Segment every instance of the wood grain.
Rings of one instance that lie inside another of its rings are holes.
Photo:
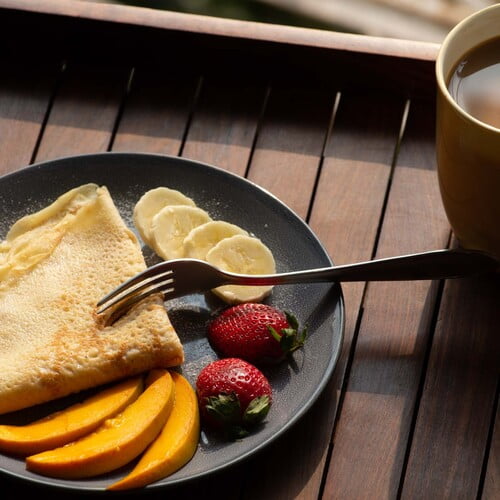
[[[323,164],[311,213],[310,225],[322,241],[337,264],[347,263],[362,259],[369,259],[372,254],[388,185],[392,170],[392,163],[398,142],[398,137],[404,109],[404,100],[383,94],[354,94],[347,92],[341,96],[330,139],[326,147]]]
[[[184,74],[180,75],[157,68],[139,68],[134,71],[129,94],[126,100],[122,115],[112,147],[113,151],[129,151],[176,155],[180,153],[189,118],[196,94],[199,78],[194,75]]]
[[[314,93],[307,89],[301,89],[283,85],[274,85],[271,90],[268,104],[258,136],[249,171],[248,178],[271,192],[285,203],[304,220],[307,216],[319,168],[335,98],[335,91]],[[294,188],[300,185],[300,189]]]
[[[37,155],[36,160],[41,161],[63,156],[107,151],[110,143],[122,100],[125,93],[131,68],[116,68],[112,66],[103,67],[84,64],[74,64],[70,62],[62,79],[59,90],[54,101]]]
[[[500,344],[498,340],[498,326],[500,322],[500,275],[446,282],[431,351],[404,484],[402,498],[425,498],[430,496],[459,499],[476,498],[479,492],[481,472],[490,429],[495,412],[495,398],[499,374]],[[495,467],[493,460],[490,466]]]
[[[427,282],[369,283],[363,305],[363,314],[358,333],[355,351],[339,419],[335,431],[332,455],[325,487],[325,497],[330,498],[395,498],[398,490],[426,348],[429,337],[438,283]],[[445,247],[448,241],[449,229],[441,205],[435,173],[433,130],[432,125],[433,117],[424,106],[414,105],[410,110],[409,119],[397,161],[376,254],[379,257]]]
[[[232,77],[222,79],[206,77],[204,82],[200,98],[193,117],[182,153],[184,157],[205,162],[237,174],[241,176],[245,175],[257,130],[259,118],[265,103],[267,84],[249,81],[245,79]]]
[[[356,94],[342,93],[331,136],[327,146],[309,223],[324,245],[336,264],[343,264],[370,259],[374,251],[380,220],[391,175],[393,158],[398,144],[398,138],[404,110],[404,100],[382,94]],[[342,287],[346,304],[346,324],[343,350],[336,371],[336,390],[340,390],[359,315],[365,285],[361,283],[344,283]]]
[[[327,147],[310,219],[311,227],[319,237],[336,264],[369,260],[374,250],[381,216],[384,208],[385,198],[391,176],[393,159],[398,143],[398,137],[404,110],[404,101],[395,97],[381,94],[351,94],[347,92],[341,96],[330,140]],[[331,415],[335,415],[348,363],[355,346],[356,327],[361,315],[361,305],[365,283],[346,283],[342,285],[346,310],[346,320],[343,345],[331,388],[335,403],[330,408]],[[329,437],[324,433],[324,440]]]
[[[500,498],[500,410],[498,406],[498,397],[495,417],[493,421],[492,434],[492,440],[490,448],[485,456],[486,464],[486,474],[481,498],[485,500],[492,500]]]
[[[335,48],[355,52],[393,55],[425,60],[435,60],[439,44],[407,40],[398,40],[393,38],[371,37],[354,34],[268,24],[204,16],[183,14],[166,10],[162,11],[104,3],[70,2],[60,2],[56,0],[0,0],[0,7],[23,10],[29,12],[48,13],[77,18],[85,18],[124,24],[137,25],[197,33],[208,33],[215,36],[245,38],[299,45],[308,45],[320,48]]]
[[[2,68],[2,75],[0,82],[0,176],[28,165],[31,161],[34,154],[39,137],[42,131],[42,126],[50,105],[50,101],[58,76],[60,65],[48,64],[46,66],[34,64],[20,64],[6,61]]]

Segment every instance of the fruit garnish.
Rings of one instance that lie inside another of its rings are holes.
[[[182,205],[195,206],[194,201],[179,191],[165,187],[159,187],[146,191],[135,205],[133,215],[133,221],[143,240],[148,246],[152,247],[152,238],[151,231],[152,219],[160,210],[166,206],[175,205]]]
[[[211,363],[201,370],[197,378],[196,387],[202,419],[211,427],[220,430],[230,439],[237,439],[245,436],[266,418],[272,403],[272,390],[268,380],[258,368],[242,359],[234,358],[225,358]]]
[[[93,431],[108,418],[117,414],[130,404],[137,399],[143,388],[143,382],[142,377],[135,377],[103,390],[81,402],[36,421],[26,425],[17,426],[11,425],[0,425],[0,450],[21,455],[28,455],[55,448],[75,440]]]
[[[272,253],[268,247],[258,238],[242,235],[237,235],[222,240],[207,253],[206,261],[214,266],[226,271],[242,274],[274,274],[276,270],[275,261]],[[213,292],[226,302],[232,304],[247,302],[257,302],[265,298],[272,291],[272,286],[248,286],[226,285],[214,289]]]
[[[185,257],[205,260],[208,252],[218,243],[223,239],[237,235],[248,235],[247,232],[238,226],[225,221],[219,220],[215,221],[210,221],[191,230],[184,240]]]
[[[227,308],[208,325],[207,335],[210,342],[216,351],[227,357],[238,357],[256,364],[280,362],[289,353],[294,351],[303,345],[307,334],[306,328],[300,331],[297,319],[291,314],[262,303],[245,303]]]
[[[210,221],[211,219],[207,212],[197,207],[181,205],[175,206],[167,206],[160,210],[152,219],[151,232],[151,242],[153,248],[159,256],[166,260],[184,257],[184,247],[183,243],[185,238],[193,228]]]
[[[159,187],[146,192],[137,203],[134,209],[134,222],[144,241],[161,257],[165,260],[183,258],[192,258],[206,261],[222,270],[242,274],[274,274],[276,270],[275,260],[271,251],[259,238],[252,236],[243,228],[223,220],[212,220],[209,214],[197,206],[194,201],[178,191],[164,187]],[[270,294],[273,286],[249,286],[225,285],[214,289],[213,292],[226,303],[231,304],[260,301]]]
[[[200,428],[199,410],[195,392],[187,380],[175,371],[171,373],[175,386],[175,403],[168,419],[160,434],[145,452],[130,474],[121,480],[109,486],[109,490],[121,490],[141,487],[168,476],[182,467],[191,459],[195,452],[198,444]]]
[[[174,385],[170,373],[166,370],[151,370],[146,382],[147,386],[143,393],[121,413],[115,417],[108,419],[94,432],[63,446],[27,457],[26,463],[28,470],[44,475],[66,479],[92,477],[119,468],[138,456],[156,437],[164,425],[173,407],[175,395]]]

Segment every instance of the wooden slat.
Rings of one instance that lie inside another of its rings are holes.
[[[320,162],[336,92],[314,94],[308,91],[276,86],[271,91],[250,168],[249,178],[272,192],[304,218],[306,218]],[[243,486],[244,498],[306,498],[310,490],[315,498],[318,493],[322,472],[321,466],[315,471],[316,464],[324,462],[328,449],[328,442],[318,430],[318,419],[325,424],[326,433],[331,426],[328,422],[329,414],[325,409],[328,405],[330,391],[325,391],[324,395],[302,421],[265,452],[270,462],[279,468],[270,467],[262,468],[257,457],[249,462]],[[295,460],[297,453],[297,442],[316,443]],[[305,474],[309,480],[306,485],[304,481]]]
[[[476,498],[480,488],[480,479],[495,408],[495,400],[499,371],[500,345],[498,337],[500,321],[500,275],[451,281],[446,283],[434,338],[405,479],[402,498],[448,498],[461,499]]]
[[[189,117],[195,96],[199,78],[195,76],[166,72],[159,69],[144,69],[139,67],[134,71],[129,95],[126,100],[123,112],[112,147],[113,151],[128,151],[156,153],[176,155],[180,152]]]
[[[224,81],[209,76],[203,79],[200,91],[182,150],[182,156],[188,158],[207,163],[243,176],[250,158],[253,142],[257,129],[260,112],[265,104],[266,89],[263,84],[251,83],[243,77],[228,78]],[[224,477],[222,489],[219,476],[209,477],[187,487],[179,490],[179,498],[192,498],[197,497],[231,499],[241,498],[244,480],[248,472],[247,463],[231,467],[231,472]]]
[[[500,498],[500,409],[498,406],[498,399],[497,402],[496,416],[495,416],[491,446],[486,459],[488,459],[483,490],[481,499],[486,500],[494,500]]]
[[[164,10],[155,10],[107,3],[69,2],[61,2],[57,0],[0,0],[0,7],[39,13],[49,13],[79,19],[91,19],[138,26],[144,26],[196,33],[204,33],[223,37],[244,38],[298,45],[307,45],[323,48],[336,48],[347,51],[401,56],[433,61],[439,48],[438,44],[407,40],[370,37],[348,33],[339,33],[326,30],[318,30],[251,22],[208,16],[190,15]]]
[[[271,88],[269,100],[252,159],[248,178],[271,192],[285,203],[300,216],[305,219],[307,215],[319,167],[335,97],[335,91],[314,92],[309,89],[295,88],[278,84]]]
[[[341,264],[371,259],[373,252],[391,173],[393,157],[395,153],[405,104],[402,99],[381,94],[352,94],[342,93],[329,143],[327,147],[310,220],[311,227],[319,237],[336,264]],[[343,353],[337,371],[339,385],[341,381],[357,322],[364,287],[364,283],[347,283],[342,285],[346,304],[346,327]]]
[[[325,498],[395,498],[398,491],[426,347],[431,325],[438,283],[423,282],[369,283],[363,306],[363,313],[356,344],[356,349],[349,375],[348,383],[334,437],[333,450],[325,487]],[[432,107],[415,103],[410,110],[408,123],[395,170],[377,251],[377,257],[444,247],[448,242],[449,230],[441,205],[434,167],[433,112]]]
[[[115,124],[126,88],[130,72],[130,68],[97,67],[81,64],[75,64],[69,63],[56,96],[38,152],[36,160],[41,161],[63,156],[106,151],[109,146]]]
[[[13,64],[5,60],[1,70],[0,87],[0,176],[23,167],[29,164],[34,153],[43,122],[49,107],[51,97],[59,71],[60,66],[55,64],[37,65],[32,61],[25,61],[25,64]]]
[[[391,96],[376,94],[351,94],[345,91],[341,97],[335,118],[331,138],[327,146],[310,220],[311,227],[319,237],[336,264],[370,260],[375,245],[380,218],[384,207],[385,195],[390,179],[393,157],[395,153],[404,109],[404,100]],[[347,283],[342,285],[346,307],[346,320],[343,347],[332,382],[328,389],[331,399],[327,419],[323,415],[323,420],[332,421],[336,412],[344,376],[353,344],[365,284],[361,283]],[[324,443],[331,439],[331,427],[322,422],[316,429],[316,434],[321,434]],[[325,467],[325,462],[319,461],[315,468]]]
[[[257,129],[259,117],[265,104],[266,90],[266,84],[248,81],[240,78],[215,79],[208,77],[204,81],[199,102],[194,113],[182,156],[211,164],[242,176],[245,175]]]
[[[440,43],[458,20],[454,22],[442,23],[435,19],[420,15],[423,9],[414,9],[410,12],[401,7],[402,0],[392,0],[388,6],[386,0],[351,0],[347,2],[332,0],[274,0],[262,0],[265,4],[286,10],[292,13],[333,26],[342,31],[377,36],[381,36],[393,39],[406,39],[436,42]],[[430,0],[432,4],[443,12],[449,12],[453,4],[445,6],[441,5],[435,0]],[[425,0],[417,3],[418,5],[425,4]]]

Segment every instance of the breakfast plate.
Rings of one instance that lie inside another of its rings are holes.
[[[103,153],[63,158],[38,164],[0,178],[0,203],[3,215],[0,225],[0,237],[4,238],[11,224],[24,215],[42,209],[63,193],[79,185],[91,182],[107,186],[116,205],[127,225],[135,232],[132,221],[132,208],[145,191],[160,186],[166,186],[180,191],[191,198],[215,220],[223,220],[236,224],[262,240],[273,252],[278,272],[330,266],[330,258],[318,239],[304,222],[273,195],[251,182],[221,169],[191,160],[165,156],[135,153]],[[308,338],[303,349],[296,351],[290,361],[262,369],[273,387],[273,404],[265,422],[260,428],[244,439],[234,442],[226,442],[203,430],[195,457],[175,474],[146,487],[150,489],[163,488],[195,480],[240,462],[261,450],[284,433],[303,416],[321,393],[333,372],[340,350],[344,326],[344,305],[340,284],[277,285],[265,302],[293,313],[303,325],[308,326]],[[170,301],[165,305],[185,349],[185,363],[178,369],[194,385],[198,373],[206,364],[218,358],[206,339],[206,323],[226,305],[212,293],[192,295]],[[54,479],[41,476],[26,470],[23,459],[0,453],[0,472],[25,480],[56,487],[92,492],[102,490],[126,474],[131,466],[95,478],[75,480]],[[0,423],[22,424],[67,405],[79,396],[74,396],[0,417]],[[158,262],[158,257],[145,245],[142,250],[149,265]]]

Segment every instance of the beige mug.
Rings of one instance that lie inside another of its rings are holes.
[[[462,247],[486,251],[500,257],[500,129],[482,122],[470,115],[456,103],[447,88],[448,79],[455,66],[468,51],[485,42],[500,36],[500,4],[496,4],[472,15],[461,22],[447,35],[440,49],[436,63],[437,94],[436,146],[439,182],[443,204],[450,224]]]

